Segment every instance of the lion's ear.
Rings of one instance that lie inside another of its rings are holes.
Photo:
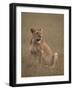
[[[33,34],[35,31],[35,29],[31,28],[30,30]]]
[[[41,28],[40,27],[39,31],[42,35],[43,32],[43,29]]]

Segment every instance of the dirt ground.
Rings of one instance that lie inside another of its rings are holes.
[[[38,76],[51,76],[60,75],[64,75],[64,15],[62,14],[46,14],[36,13],[38,14],[34,13],[23,13],[22,11],[21,24],[21,31],[22,29],[21,33],[22,33],[21,37],[22,41],[21,46],[22,46],[21,48],[22,52],[21,50],[22,53],[21,56],[22,54],[21,59],[21,76],[24,77],[29,77],[33,76],[31,77]],[[30,30],[31,28],[35,28],[37,29],[42,28],[43,30],[43,36],[45,40],[46,43],[51,47],[54,52],[58,52],[58,61],[55,68],[51,68],[44,64],[44,61],[42,61],[41,65],[36,58],[32,56],[29,50],[31,37],[31,33]]]

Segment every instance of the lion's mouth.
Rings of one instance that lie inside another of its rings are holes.
[[[36,41],[40,41],[42,39],[36,39]]]

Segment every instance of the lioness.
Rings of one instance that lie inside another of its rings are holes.
[[[56,52],[54,53],[50,47],[48,45],[43,38],[43,34],[42,31],[43,33],[42,29],[37,29],[37,30],[33,28],[30,29],[30,30],[32,34],[32,36],[30,44],[30,49],[31,53],[35,58],[37,56],[40,63],[41,63],[41,60],[44,60],[46,64],[50,66],[55,67],[56,63],[58,59],[58,53]]]

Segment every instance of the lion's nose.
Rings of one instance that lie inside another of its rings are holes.
[[[39,38],[41,38],[41,35],[38,35]]]

